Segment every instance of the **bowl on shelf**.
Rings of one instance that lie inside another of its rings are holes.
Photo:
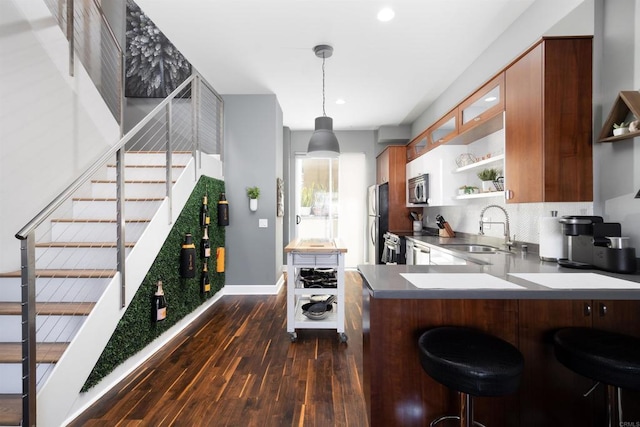
[[[474,163],[478,161],[477,160],[476,158],[473,154],[469,153],[463,153],[458,156],[455,161],[457,166],[460,167],[466,166]]]

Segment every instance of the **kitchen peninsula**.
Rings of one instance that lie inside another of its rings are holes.
[[[488,332],[515,345],[524,354],[525,368],[519,392],[512,396],[475,399],[476,420],[490,426],[602,426],[605,414],[603,386],[598,387],[587,398],[581,396],[593,386],[591,381],[572,372],[555,360],[551,338],[556,329],[569,326],[588,326],[640,336],[640,274],[624,275],[592,270],[575,270],[559,267],[556,263],[539,261],[538,254],[517,251],[486,254],[469,253],[443,248],[443,244],[470,243],[463,238],[447,239],[423,236],[419,240],[468,261],[467,265],[362,265],[358,267],[363,279],[363,319],[364,389],[371,426],[424,426],[440,415],[458,413],[456,393],[438,383],[423,372],[418,359],[417,339],[424,330],[443,325],[469,326]],[[640,421],[640,394],[623,390],[624,421]]]

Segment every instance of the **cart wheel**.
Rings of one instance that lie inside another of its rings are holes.
[[[290,332],[292,333],[289,333],[291,343],[292,342],[296,342],[297,340],[297,333],[295,332]]]
[[[348,340],[348,338],[346,334],[344,333],[340,333],[339,335],[339,339],[341,343],[346,343]]]

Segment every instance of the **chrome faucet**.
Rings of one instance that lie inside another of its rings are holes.
[[[498,205],[489,205],[482,209],[480,214],[479,229],[479,234],[484,236],[484,224],[502,224],[504,228],[505,241],[504,243],[510,250],[514,243],[510,238],[510,231],[509,216],[506,210],[502,207]],[[504,213],[505,217],[505,222],[485,221],[483,220],[485,211],[490,208],[498,208]]]

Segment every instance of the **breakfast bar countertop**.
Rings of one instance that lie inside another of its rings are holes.
[[[556,262],[541,261],[537,253],[520,251],[517,247],[512,253],[499,253],[485,254],[469,253],[443,248],[441,244],[460,243],[469,243],[469,239],[459,238],[445,239],[434,236],[416,236],[411,238],[469,261],[466,265],[359,265],[358,269],[365,281],[365,285],[372,298],[421,299],[595,299],[640,300],[640,274],[619,274],[593,269],[573,269],[559,266]]]

